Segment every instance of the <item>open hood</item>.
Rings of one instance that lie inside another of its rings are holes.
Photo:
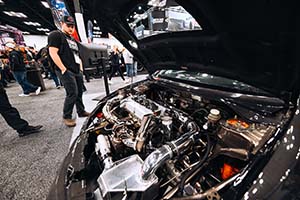
[[[170,5],[180,5],[200,24],[201,29],[189,31],[170,32],[170,31],[139,39],[129,25],[129,17],[137,9],[148,9],[149,1],[135,0],[91,0],[87,2],[82,0],[81,3],[84,9],[84,14],[88,13],[89,17],[95,19],[102,30],[106,30],[112,34],[129,49],[140,62],[144,64],[148,71],[152,73],[160,69],[184,69],[190,71],[199,71],[238,80],[269,92],[279,97],[289,97],[298,95],[299,87],[299,68],[297,60],[296,28],[296,1],[268,0],[241,1],[235,0],[218,1],[214,0],[187,0],[165,1]],[[131,44],[137,44],[137,49]],[[165,2],[159,0],[151,2]]]

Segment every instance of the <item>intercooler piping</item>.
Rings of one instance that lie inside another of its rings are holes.
[[[110,154],[111,154],[109,142],[107,140],[106,136],[102,135],[98,135],[100,136],[97,136],[97,150],[99,158],[103,161],[104,166],[105,170],[106,170],[112,167],[113,166],[113,162]]]
[[[198,133],[195,129],[192,130],[186,133],[176,140],[171,142],[168,144],[164,145],[158,149],[153,152],[146,158],[142,167],[141,175],[144,180],[147,180],[151,175],[155,173],[156,170],[164,164],[167,160],[171,159],[174,155],[178,155],[178,154],[186,149],[193,140],[193,136]],[[190,126],[194,128],[196,126]]]
[[[116,103],[121,101],[124,97],[125,96],[119,95],[107,101],[106,103],[103,107],[102,112],[105,118],[111,123],[116,123],[118,122],[118,118],[110,113],[112,113],[112,106]]]
[[[144,143],[147,137],[147,130],[150,125],[152,120],[152,116],[150,115],[145,115],[142,120],[141,123],[141,125],[138,131],[138,133],[136,139],[136,144],[135,149],[139,152],[141,152],[144,145]]]

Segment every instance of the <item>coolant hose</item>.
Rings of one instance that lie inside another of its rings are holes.
[[[205,154],[200,162],[193,167],[192,168],[192,169],[187,172],[187,173],[182,179],[179,186],[179,190],[182,194],[184,186],[186,180],[200,167],[201,167],[206,160],[210,152],[211,146],[210,138],[208,134],[206,134],[207,138],[207,146]]]

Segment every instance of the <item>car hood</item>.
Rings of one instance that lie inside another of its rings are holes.
[[[96,19],[100,28],[113,34],[147,69],[150,74],[161,69],[182,69],[190,71],[198,71],[221,76],[241,81],[269,92],[279,97],[286,97],[299,92],[299,70],[296,53],[296,6],[294,2],[258,0],[245,2],[230,0],[225,1],[207,0],[177,0],[176,2],[192,15],[201,26],[202,30],[194,31],[170,32],[148,37],[140,40],[135,37],[126,20],[130,12],[139,5],[149,1],[133,0],[92,0],[87,2],[81,1],[84,11],[91,18]],[[134,48],[132,43],[136,43],[138,47]]]

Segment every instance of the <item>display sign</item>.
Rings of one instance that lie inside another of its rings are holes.
[[[167,27],[166,16],[165,11],[159,10],[156,10],[152,11],[152,17],[153,31],[158,31],[165,30]]]
[[[54,22],[54,23],[58,29],[61,29],[61,25],[60,22],[62,17],[66,15],[70,15],[67,9],[63,0],[48,0],[49,5],[53,16]]]
[[[139,38],[143,38],[144,36],[144,31],[145,27],[143,24],[139,26],[134,29],[136,37]]]

